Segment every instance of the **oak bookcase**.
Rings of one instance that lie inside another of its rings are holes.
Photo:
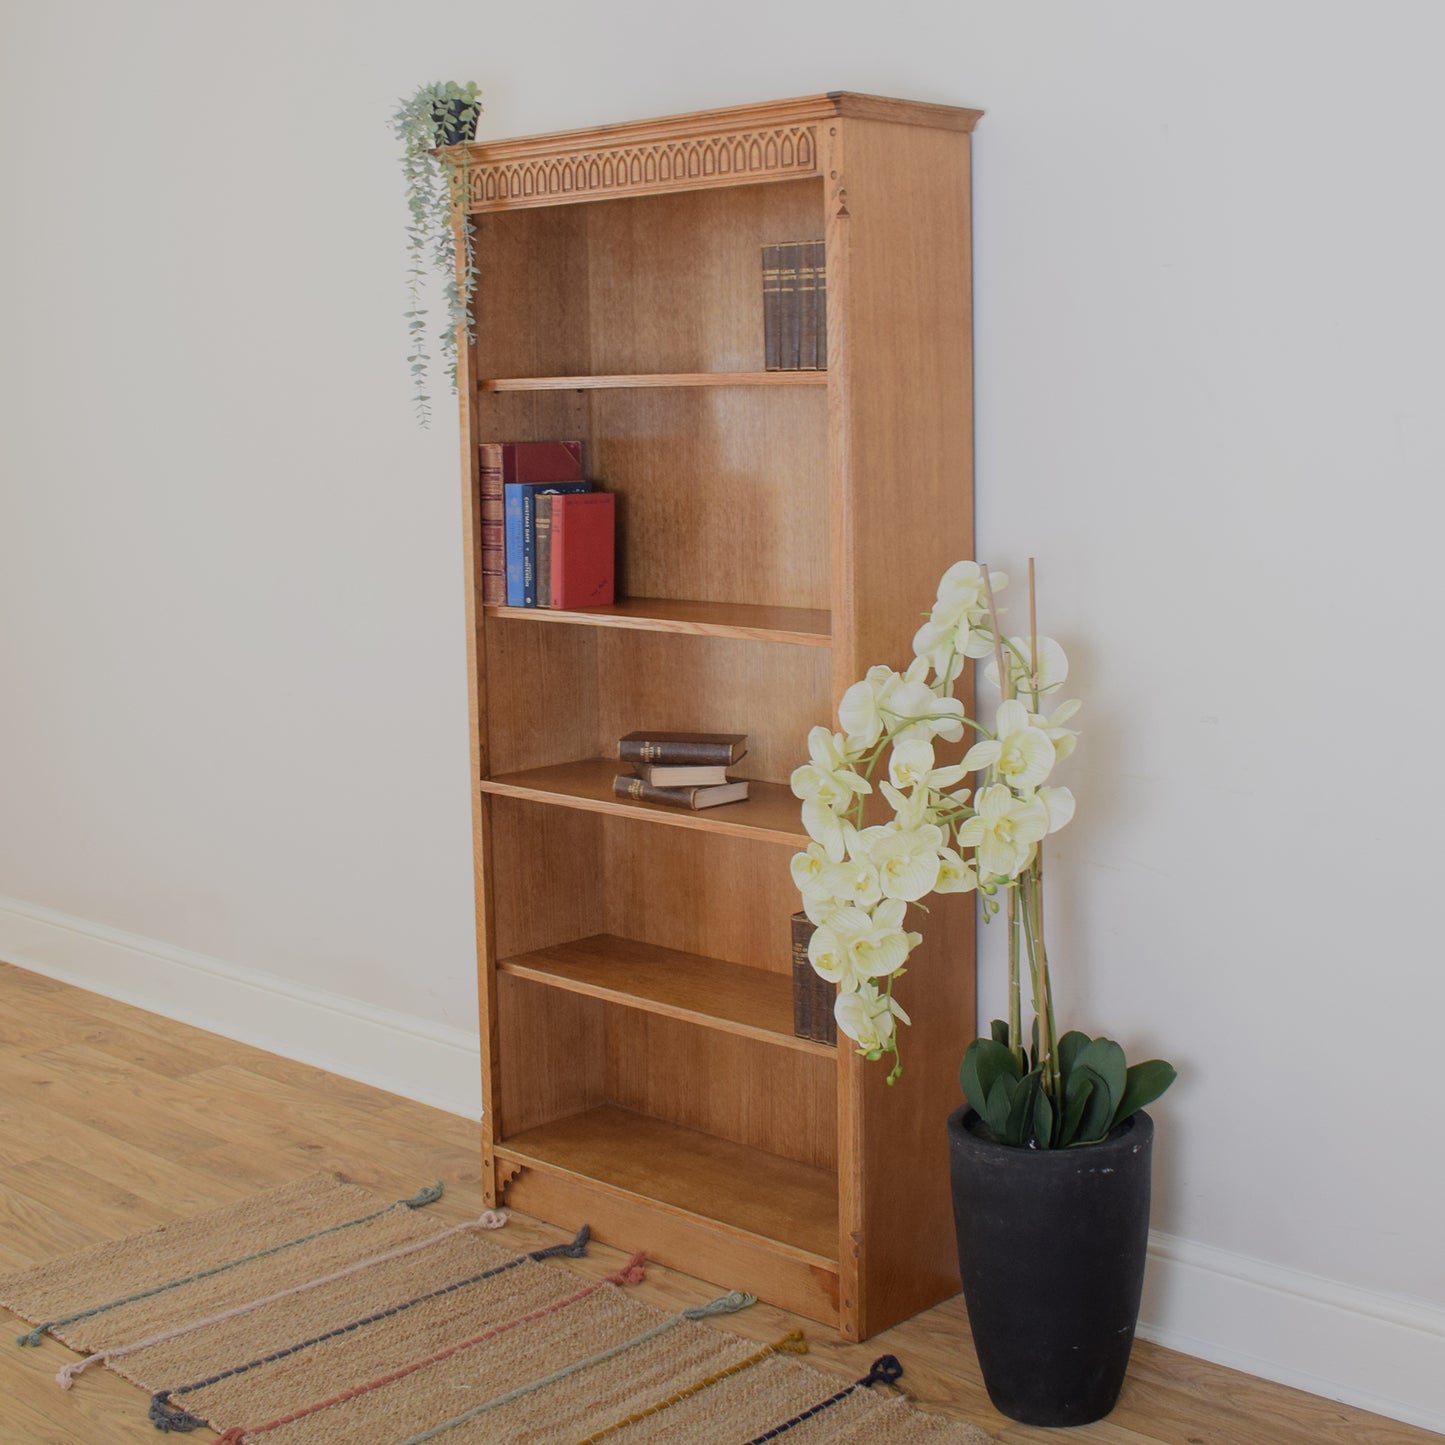
[[[934,897],[909,968],[904,1078],[889,1089],[884,1068],[792,1034],[789,917],[799,907],[787,865],[806,840],[787,782],[813,725],[831,721],[840,693],[875,662],[901,666],[941,570],[972,551],[972,474],[969,141],[978,111],[838,93],[546,136],[469,145],[457,152],[479,265],[474,345],[460,358],[483,1083],[483,1167],[488,1199],[629,1248],[864,1338],[957,1291],[944,1128],[973,1021],[972,911],[965,897]],[[588,476],[618,496],[618,603],[575,613],[481,606],[477,442],[583,438]],[[616,738],[637,728],[747,733],[750,800],[694,814],[614,798]],[[827,246],[827,371],[764,371],[760,256],[764,243],[823,237]]]

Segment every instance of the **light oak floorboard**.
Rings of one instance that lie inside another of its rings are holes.
[[[0,1269],[22,1268],[60,1253],[171,1221],[321,1169],[338,1170],[385,1198],[403,1198],[439,1178],[448,1186],[437,1215],[460,1222],[483,1210],[476,1124],[0,963]],[[1440,1436],[1139,1342],[1122,1398],[1110,1419],[1072,1431],[1042,1431],[1010,1423],[991,1408],[978,1376],[961,1301],[954,1299],[860,1345],[849,1345],[820,1326],[761,1304],[719,1327],[763,1342],[801,1326],[809,1338],[812,1363],[851,1381],[885,1351],[901,1358],[908,1392],[921,1406],[977,1423],[1006,1445],[1069,1441],[1095,1445],[1424,1445]],[[104,1370],[93,1372],[63,1395],[52,1376],[73,1354],[49,1339],[38,1351],[13,1346],[21,1322],[0,1309],[0,1439],[7,1445],[94,1445],[155,1440],[142,1393]],[[717,1290],[679,1272],[653,1266],[640,1294],[665,1309],[695,1304]],[[558,1242],[564,1232],[515,1214],[502,1238],[516,1250]],[[593,1277],[613,1271],[623,1255],[596,1245],[575,1267]]]

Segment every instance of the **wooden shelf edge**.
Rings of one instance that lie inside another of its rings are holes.
[[[748,820],[749,810],[759,806],[752,800],[695,811],[679,807],[620,799],[610,793],[611,777],[627,767],[616,760],[596,759],[550,768],[540,768],[479,780],[476,786],[481,793],[633,819],[656,824],[745,837],[798,849],[806,847],[808,839],[799,814],[794,824],[791,805],[786,827]],[[791,797],[785,785],[754,782],[754,786],[768,789],[776,798]],[[759,809],[760,816],[777,816],[777,808]]]
[[[623,599],[612,607],[583,610],[490,606],[484,609],[486,616],[609,629],[652,631],[681,635],[719,637],[791,645],[831,647],[831,622],[827,611],[814,611],[815,621],[794,626],[780,626],[746,620],[747,607],[639,598]],[[809,609],[754,609],[759,612],[771,611],[789,614],[806,614]]]
[[[752,386],[802,386],[823,387],[827,386],[828,374],[823,370],[798,370],[794,371],[749,371],[555,376],[490,378],[480,380],[477,385],[480,392],[506,392],[659,388]]]
[[[686,1003],[577,976],[575,967],[569,973],[563,946],[554,957],[548,948],[498,960],[497,971],[522,979],[622,1006],[809,1055],[834,1063],[837,1057],[836,1047],[762,1025],[727,1017]],[[630,952],[658,969],[703,967],[711,971],[744,967],[606,936],[578,941],[578,947],[596,946],[625,958]],[[759,976],[755,986],[769,986],[791,998],[791,977],[754,970]]]

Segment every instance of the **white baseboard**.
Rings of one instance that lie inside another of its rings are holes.
[[[1434,1431],[1445,1434],[1445,1310],[1424,1301],[1374,1292],[1155,1231],[1151,1236],[1139,1336],[1175,1350]]]
[[[466,1117],[481,1116],[478,1037],[332,994],[0,896],[0,958],[33,971]],[[1445,1434],[1445,1311],[1424,1302],[1384,1295],[1157,1232],[1152,1237],[1139,1336],[1172,1349]]]
[[[0,958],[17,966],[462,1116],[477,1119],[481,1114],[480,1051],[478,1035],[391,1011],[13,899],[0,897]]]

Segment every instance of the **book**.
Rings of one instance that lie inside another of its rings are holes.
[[[780,332],[780,370],[799,370],[800,349],[799,280],[799,260],[801,243],[791,242],[780,245],[779,288]]]
[[[747,780],[731,780],[723,785],[710,787],[655,787],[637,775],[619,775],[613,778],[613,791],[616,796],[627,799],[699,810],[728,803],[747,800],[749,786]]]
[[[587,481],[504,483],[505,542],[506,550],[506,606],[536,607],[535,498],[538,492],[571,493],[590,491],[592,484]]]
[[[796,286],[799,321],[798,369],[826,369],[826,281],[825,246],[823,241],[799,242],[798,276]]]
[[[727,765],[662,765],[634,764],[634,772],[652,786],[672,787],[689,786],[717,786],[729,781]]]
[[[837,1043],[837,1025],[833,1009],[837,989],[814,970],[809,957],[809,944],[815,928],[804,911],[791,915],[792,972],[795,1036],[831,1045]]]
[[[619,739],[618,756],[621,761],[631,764],[699,764],[732,766],[746,753],[747,735],[729,735],[695,732],[633,731]]]
[[[615,592],[615,494],[593,491],[578,495],[554,494],[550,499],[550,542],[548,567],[549,607],[561,609],[577,609],[612,605]]]
[[[551,549],[551,509],[555,494],[545,491],[537,494],[534,500],[534,521],[538,607],[550,607]]]
[[[781,265],[780,247],[774,243],[761,247],[763,286],[764,355],[766,370],[781,370],[781,313],[780,309]]]
[[[504,484],[511,482],[561,481],[582,479],[582,444],[579,440],[536,442],[491,442],[479,444],[479,522],[481,554],[479,561],[483,605],[503,605],[506,601]]]

